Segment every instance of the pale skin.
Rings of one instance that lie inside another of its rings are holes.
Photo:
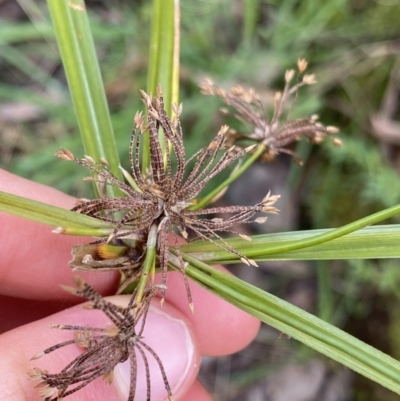
[[[84,300],[64,292],[59,284],[72,285],[73,272],[68,266],[72,244],[90,242],[89,238],[79,238],[53,234],[50,227],[2,213],[0,213],[0,332],[0,349],[2,355],[0,361],[0,399],[15,401],[37,401],[41,399],[34,383],[28,380],[27,370],[36,366],[56,372],[68,363],[72,354],[76,356],[80,351],[75,345],[63,348],[37,361],[28,361],[32,356],[45,348],[71,338],[71,332],[47,328],[49,324],[73,324],[108,325],[107,319],[98,312],[91,314],[77,305]],[[255,336],[259,328],[259,321],[211,294],[194,284],[190,284],[195,310],[194,315],[189,311],[186,292],[181,275],[173,273],[168,276],[166,303],[161,310],[162,316],[169,316],[180,324],[190,335],[189,348],[193,351],[188,359],[184,345],[173,352],[175,358],[188,361],[188,368],[175,380],[173,372],[170,380],[175,400],[190,401],[210,401],[211,397],[196,379],[201,355],[226,355],[237,351],[246,346]],[[69,209],[74,205],[75,199],[52,188],[41,185],[0,170],[0,190]],[[101,379],[97,379],[80,391],[65,399],[71,401],[92,401],[104,398],[111,401],[125,400],[114,384],[106,386]],[[118,278],[117,273],[78,274],[104,296],[115,293]],[[169,328],[157,326],[158,338],[150,344],[162,357],[163,347],[169,349],[163,340]],[[153,319],[150,312],[147,324],[151,330]],[[161,307],[157,301],[153,304],[157,310]],[[156,368],[153,376],[156,381],[158,372]],[[166,325],[170,324],[168,318],[163,321]],[[124,300],[120,298],[117,302],[128,302]],[[168,372],[168,360],[165,367]],[[138,390],[138,399],[142,399]]]

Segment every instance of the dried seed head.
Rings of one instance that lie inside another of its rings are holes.
[[[75,161],[95,173],[97,182],[116,186],[126,193],[127,197],[102,198],[85,202],[75,206],[72,210],[102,220],[115,227],[106,240],[109,244],[115,241],[144,232],[145,238],[156,226],[154,242],[157,248],[159,262],[162,273],[163,284],[165,285],[170,255],[168,237],[171,232],[175,243],[178,266],[182,273],[187,290],[189,306],[192,304],[190,290],[185,271],[185,265],[179,251],[179,244],[173,230],[180,232],[182,236],[189,239],[189,234],[195,239],[203,239],[217,244],[213,238],[220,239],[219,247],[240,257],[244,257],[221,239],[218,232],[232,232],[232,227],[240,223],[251,222],[254,215],[261,212],[268,213],[276,211],[271,202],[264,201],[254,206],[234,206],[222,208],[212,208],[194,211],[188,208],[196,202],[196,198],[211,179],[249,152],[253,151],[256,145],[249,146],[244,149],[233,144],[227,151],[221,152],[226,142],[236,135],[227,125],[223,125],[217,135],[206,148],[200,150],[191,158],[187,159],[178,115],[176,117],[176,123],[172,123],[165,110],[160,87],[156,98],[142,91],[142,99],[147,109],[147,123],[143,122],[143,115],[138,112],[135,116],[135,128],[132,133],[130,145],[130,161],[132,186],[126,184],[115,177],[104,164],[96,163],[86,157]],[[215,91],[220,95],[232,100],[233,104],[240,103],[251,109],[254,102],[260,103],[254,90],[237,87],[233,89],[235,96],[222,90]],[[143,174],[140,167],[141,139],[144,133],[149,134],[150,158],[150,168],[147,173]],[[97,267],[97,263],[105,264],[103,260],[97,261],[90,253],[91,259],[81,254],[79,266]],[[171,146],[172,152],[163,154],[159,136],[160,130]],[[219,212],[232,215],[229,219],[220,221],[207,219],[211,215]],[[132,263],[132,273],[124,269],[129,278],[137,279],[137,266]],[[186,171],[190,161],[194,162],[190,170]],[[161,293],[164,298],[166,288],[162,288]],[[213,85],[209,80],[202,85]],[[137,127],[146,125],[145,131]],[[179,114],[180,110],[175,107],[175,113]],[[108,268],[112,267],[107,263]]]
[[[285,85],[282,91],[276,92],[273,99],[274,103],[273,116],[269,117],[266,109],[253,89],[244,89],[240,86],[235,86],[228,92],[218,87],[213,83],[209,83],[212,87],[207,94],[214,94],[220,97],[227,105],[232,107],[236,112],[235,116],[250,127],[252,131],[248,133],[227,134],[226,148],[236,145],[236,148],[231,148],[231,152],[238,150],[250,141],[262,144],[265,149],[260,159],[265,162],[269,162],[282,152],[293,156],[295,162],[302,164],[298,156],[288,147],[305,136],[314,143],[319,143],[324,137],[338,132],[337,127],[326,126],[317,122],[319,116],[313,115],[308,118],[293,120],[284,120],[283,116],[289,100],[295,95],[302,86],[316,84],[315,74],[307,74],[303,76],[301,81],[291,85],[296,71],[292,69],[285,72]],[[299,59],[297,63],[298,70],[301,75],[307,68],[307,60]]]
[[[93,302],[93,308],[103,311],[113,323],[113,327],[101,328],[81,326],[60,325],[57,327],[74,332],[74,339],[55,345],[35,355],[34,359],[38,358],[71,344],[75,344],[84,347],[85,351],[77,357],[58,373],[52,373],[36,368],[31,369],[28,373],[31,380],[39,380],[37,387],[42,388],[40,395],[46,401],[53,401],[60,400],[74,393],[90,383],[98,377],[102,377],[105,382],[109,384],[113,381],[113,371],[116,365],[130,358],[131,372],[128,401],[134,401],[137,378],[137,350],[143,359],[146,367],[148,365],[147,356],[142,350],[146,349],[156,361],[160,369],[168,397],[172,397],[171,391],[162,362],[154,350],[143,341],[142,334],[150,302],[159,288],[151,287],[146,289],[140,304],[134,304],[135,292],[126,308],[115,305],[107,301],[90,286],[78,278],[74,281],[79,285],[75,292]],[[146,368],[146,375],[147,393],[150,394],[150,372]]]

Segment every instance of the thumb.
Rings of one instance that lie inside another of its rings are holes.
[[[3,384],[0,389],[0,399],[15,401],[40,400],[39,389],[34,388],[37,383],[30,381],[26,371],[36,367],[51,373],[58,373],[78,356],[83,353],[83,349],[74,344],[63,347],[45,355],[41,359],[30,361],[31,357],[41,351],[60,343],[74,339],[72,330],[49,329],[48,324],[57,324],[106,328],[112,324],[100,310],[87,310],[76,306],[53,315],[5,333],[0,336],[0,348],[2,355],[0,362],[0,376]],[[189,322],[178,310],[166,303],[162,308],[156,300],[151,306],[148,313],[142,339],[156,354],[161,361],[175,400],[180,399],[192,385],[198,372],[199,364],[199,354],[197,342]],[[112,401],[127,400],[131,383],[131,368],[128,360],[116,366],[112,383],[108,386],[102,378],[97,378],[67,398],[71,401],[90,401],[105,399]],[[158,362],[150,352],[144,350],[150,371],[151,401],[162,401],[168,399],[163,379]],[[145,364],[140,352],[136,352],[137,366],[136,394],[135,399],[146,399],[147,389]],[[126,307],[130,296],[120,296],[105,298],[109,301]]]

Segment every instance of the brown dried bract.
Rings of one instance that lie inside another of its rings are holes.
[[[58,349],[71,344],[76,344],[86,349],[83,353],[72,361],[58,373],[50,373],[35,367],[28,372],[32,380],[39,380],[40,394],[45,401],[58,401],[78,391],[100,376],[108,383],[112,381],[114,369],[116,365],[129,359],[131,370],[129,394],[127,401],[133,401],[135,397],[137,374],[137,350],[144,360],[146,371],[147,393],[146,401],[150,401],[150,375],[147,359],[144,350],[148,351],[154,358],[158,364],[169,399],[173,400],[171,391],[162,362],[156,353],[141,339],[151,299],[157,291],[157,287],[149,288],[145,293],[140,304],[134,303],[136,293],[132,294],[129,304],[124,308],[107,301],[90,286],[81,279],[76,276],[75,281],[77,288],[64,286],[67,291],[92,301],[92,308],[103,311],[113,324],[112,327],[104,328],[64,325],[51,325],[52,328],[74,331],[74,339],[60,343],[36,354],[32,359],[37,359]]]

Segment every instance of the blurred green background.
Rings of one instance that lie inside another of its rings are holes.
[[[183,106],[182,125],[189,155],[210,141],[226,119],[219,112],[220,100],[201,96],[198,85],[202,77],[209,76],[225,88],[237,83],[256,88],[268,104],[271,94],[282,87],[284,70],[294,67],[298,57],[309,60],[309,72],[316,72],[318,84],[301,90],[289,117],[308,116],[316,112],[324,124],[340,126],[343,148],[335,148],[328,141],[318,147],[301,141],[296,149],[305,162],[301,168],[284,156],[270,164],[256,164],[245,178],[234,184],[223,202],[253,202],[250,195],[259,186],[282,194],[282,219],[272,220],[272,231],[336,227],[400,202],[400,1],[394,0],[262,1],[258,0],[183,0],[181,6],[181,99]],[[54,153],[61,145],[80,157],[83,153],[77,125],[45,1],[21,0],[0,0],[0,167],[22,176],[54,187],[77,196],[90,196],[90,186],[82,183],[83,169],[55,158]],[[237,274],[341,327],[363,340],[395,357],[400,358],[400,272],[397,260],[369,261],[264,264],[257,272],[234,268]],[[204,358],[201,378],[217,400],[269,400],[274,401],[339,400],[399,400],[399,397],[284,338],[265,326],[253,344],[237,355],[223,358]],[[128,144],[135,111],[141,107],[138,91],[146,88],[151,15],[151,1],[87,1],[92,27],[122,164],[127,166]],[[236,122],[229,120],[238,129],[244,128]]]

